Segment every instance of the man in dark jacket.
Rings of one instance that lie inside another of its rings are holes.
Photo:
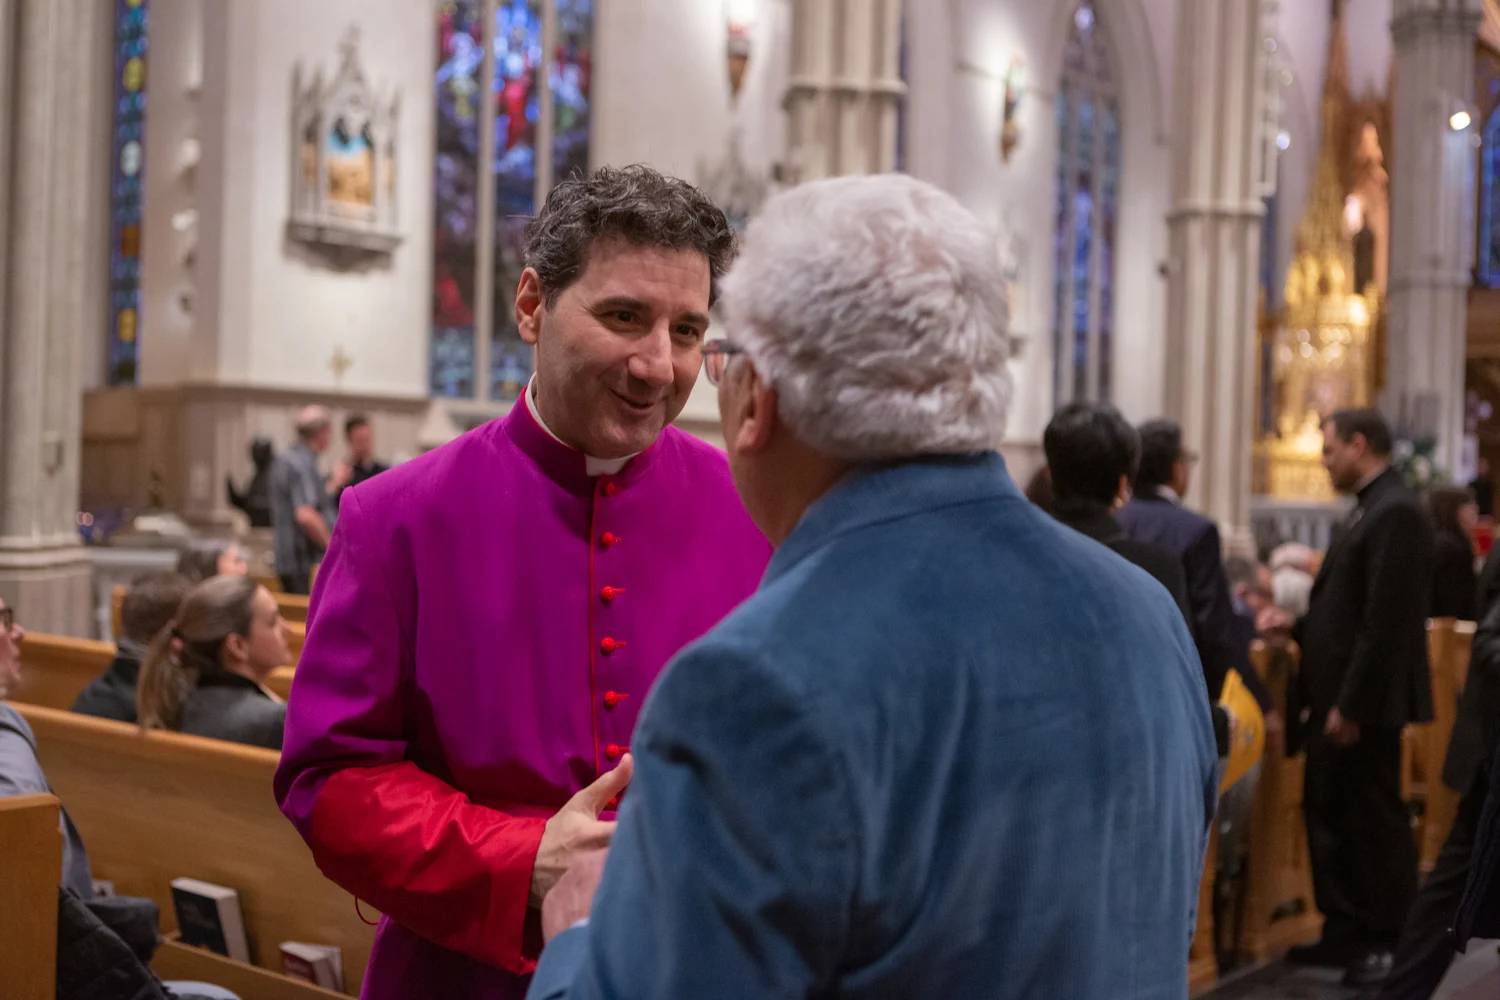
[[[121,614],[122,634],[117,641],[117,655],[103,674],[90,683],[78,697],[71,708],[75,712],[131,723],[137,721],[136,690],[139,671],[147,649],[158,633],[172,620],[191,585],[185,577],[173,572],[156,572],[140,576],[132,581],[124,599]]]
[[[1114,514],[1129,501],[1140,457],[1139,433],[1111,406],[1101,404],[1073,403],[1058,411],[1045,429],[1043,440],[1049,480],[1053,494],[1049,510],[1058,521],[1107,547],[1155,578],[1173,597],[1191,631],[1193,623],[1182,560],[1168,549],[1128,537]],[[1205,681],[1213,716],[1216,744],[1220,758],[1228,752],[1229,720],[1212,695],[1216,682],[1206,676]]]
[[[1347,983],[1365,987],[1381,981],[1391,968],[1391,953],[1416,891],[1417,856],[1400,790],[1401,727],[1433,717],[1425,631],[1434,555],[1433,531],[1415,496],[1391,467],[1392,435],[1383,417],[1372,409],[1337,411],[1325,424],[1324,464],[1337,491],[1358,496],[1358,504],[1338,528],[1312,591],[1309,610],[1295,631],[1304,652],[1298,690],[1308,714],[1304,736],[1307,756],[1304,801],[1316,901],[1326,920],[1321,942],[1293,952],[1292,960],[1312,964],[1349,964]]]
[[[1391,973],[1376,995],[1382,1000],[1427,1000],[1437,988],[1451,962],[1455,946],[1465,943],[1450,932],[1476,858],[1477,831],[1490,787],[1490,763],[1500,744],[1500,604],[1491,608],[1475,636],[1467,679],[1449,745],[1442,778],[1447,786],[1462,794],[1454,824],[1432,870],[1422,884],[1403,931]],[[1500,904],[1490,903],[1499,918]],[[1500,884],[1490,890],[1500,894]]]
[[[1197,457],[1184,447],[1180,426],[1169,420],[1153,420],[1140,426],[1141,458],[1132,501],[1117,515],[1122,528],[1131,538],[1170,550],[1180,559],[1186,576],[1194,637],[1208,682],[1211,697],[1217,702],[1226,674],[1232,668],[1249,677],[1248,653],[1241,630],[1237,627],[1225,571],[1219,530],[1212,520],[1181,505],[1188,488],[1190,469]]]
[[[1186,577],[1180,559],[1167,549],[1128,537],[1113,514],[1128,501],[1140,453],[1139,435],[1112,406],[1074,402],[1056,413],[1045,430],[1043,442],[1054,495],[1051,512],[1063,523],[1102,544],[1149,573],[1172,595],[1190,625],[1192,620],[1188,602]]]

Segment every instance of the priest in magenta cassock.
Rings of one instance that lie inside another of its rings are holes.
[[[539,949],[539,900],[581,851],[607,845],[637,712],[660,669],[680,648],[705,633],[756,588],[770,554],[769,544],[749,521],[720,452],[671,427],[697,378],[709,309],[734,245],[724,214],[689,184],[635,166],[560,183],[528,231],[525,269],[515,301],[522,338],[537,347],[537,376],[509,415],[348,491],[310,607],[308,635],[292,690],[275,795],[327,876],[383,913],[361,996],[377,999],[522,997]]]

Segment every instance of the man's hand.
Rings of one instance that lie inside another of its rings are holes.
[[[341,461],[335,464],[334,469],[327,482],[328,492],[334,493],[346,486],[353,480],[353,465],[346,461]]]
[[[1354,745],[1359,741],[1361,733],[1359,724],[1343,717],[1337,708],[1332,708],[1329,713],[1326,722],[1324,731],[1334,745],[1347,748]]]
[[[544,941],[550,943],[556,936],[589,916],[593,899],[603,875],[608,849],[599,849],[580,853],[572,865],[547,895],[542,908],[542,926]]]
[[[616,824],[599,820],[598,815],[612,799],[628,786],[633,772],[633,758],[627,753],[616,768],[604,774],[576,794],[546,823],[534,864],[530,894],[530,905],[539,909],[548,893],[564,874],[586,853],[600,851],[608,847]]]

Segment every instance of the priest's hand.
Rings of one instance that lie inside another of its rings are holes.
[[[1361,733],[1359,724],[1344,717],[1336,707],[1329,711],[1324,730],[1325,734],[1334,745],[1345,748],[1350,747],[1358,743]]]
[[[628,786],[633,772],[633,759],[627,753],[616,767],[576,794],[546,823],[534,863],[530,892],[530,905],[539,909],[551,889],[582,855],[607,848],[616,826],[615,822],[602,821],[597,818],[610,802]]]
[[[608,851],[603,849],[580,853],[572,865],[547,895],[542,908],[542,926],[544,941],[550,943],[556,936],[589,916],[593,899],[602,878]]]

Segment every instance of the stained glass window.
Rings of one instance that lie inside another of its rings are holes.
[[[148,0],[116,0],[112,121],[110,211],[110,266],[106,378],[109,385],[133,385],[137,382],[140,321],[141,232],[142,228],[148,24]]]
[[[1481,213],[1479,243],[1477,258],[1478,283],[1491,288],[1500,287],[1500,107],[1487,119],[1482,139],[1481,168]]]
[[[432,393],[454,399],[513,400],[529,379],[533,366],[531,349],[521,341],[515,327],[513,295],[521,272],[525,226],[554,180],[588,170],[593,0],[445,0],[438,9],[436,250],[431,375]],[[493,142],[485,149],[480,124],[487,114],[493,125]],[[480,209],[480,177],[493,195],[492,208]],[[480,294],[487,299],[488,316],[475,308]],[[488,22],[494,34],[487,53],[484,28]],[[554,112],[544,121],[542,110],[548,97]],[[494,85],[484,94],[487,68]],[[488,258],[488,274],[478,274]],[[551,148],[551,158],[537,155]]]
[[[1092,2],[1077,5],[1066,49],[1056,106],[1056,123],[1058,135],[1057,188],[1054,224],[1054,391],[1057,405],[1079,399],[1107,401],[1111,396],[1117,212],[1120,201],[1121,128],[1119,106],[1107,43]]]
[[[484,54],[481,0],[449,0],[439,6],[437,33],[434,254],[430,385],[433,395],[445,397],[471,397],[475,390],[475,310],[478,215],[479,120],[484,104],[480,90]]]

